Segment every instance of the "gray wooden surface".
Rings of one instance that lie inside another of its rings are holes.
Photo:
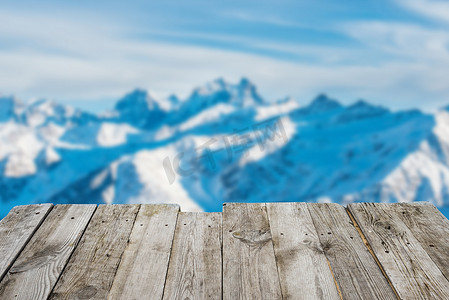
[[[18,206],[13,208],[9,213],[0,223],[0,280],[3,278],[9,268],[45,218],[52,207],[51,203],[38,205]]]
[[[403,299],[449,299],[449,283],[437,266],[432,260],[410,230],[396,214],[388,204],[376,203],[362,203],[358,204],[350,204],[348,207],[358,224],[398,294]]]
[[[281,299],[281,290],[274,252],[267,212],[265,204],[257,203],[248,204],[246,203],[229,203],[224,206],[223,213],[223,299],[227,300],[242,299]]]
[[[171,299],[221,299],[222,292],[221,245],[221,213],[179,213],[173,245],[164,293],[164,299],[170,300]]]
[[[57,205],[51,211],[43,223],[33,236],[0,284],[0,299],[31,299],[35,300],[47,298],[60,275],[69,258],[76,246],[91,217],[95,210],[96,205]]]
[[[236,299],[449,299],[449,222],[433,205],[420,203],[404,204],[380,204],[364,203],[348,205],[347,209],[337,204],[283,203],[225,203],[223,213],[184,213],[175,205],[59,205],[37,205],[16,207],[0,223],[0,271],[4,276],[0,280],[0,299]]]
[[[414,236],[420,243],[427,253],[447,279],[449,279],[449,260],[447,256],[449,252],[449,220],[444,217],[436,207],[427,203],[417,204],[419,203],[409,204],[400,203],[389,206],[390,210],[400,217],[403,222],[410,230]]]
[[[109,295],[109,299],[137,300],[144,299],[162,299],[164,284],[166,276],[172,244],[179,208],[177,205],[141,205],[129,241],[129,243],[123,255]]]
[[[342,295],[343,299],[397,299],[396,295],[374,259],[364,244],[362,239],[353,225],[348,215],[343,207],[337,204],[330,204],[309,204],[308,206],[320,240],[322,250],[325,254],[329,262]]]
[[[340,299],[340,297],[325,255],[306,203],[267,203],[269,220],[276,259],[282,290],[282,295],[284,299]]]
[[[121,257],[128,243],[128,239],[136,216],[139,209],[139,205],[100,205],[97,209],[78,246],[67,265],[65,270],[58,282],[51,295],[50,299],[106,299],[113,282]]]

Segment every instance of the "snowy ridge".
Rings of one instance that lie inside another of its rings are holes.
[[[180,203],[184,211],[219,211],[224,201],[308,201],[348,203],[353,201],[406,202],[422,200],[429,201],[440,207],[449,205],[449,111],[445,108],[435,114],[426,114],[417,110],[394,112],[361,100],[347,106],[322,94],[306,105],[290,98],[275,102],[268,102],[260,96],[254,84],[246,78],[235,84],[219,79],[194,89],[187,99],[180,99],[174,94],[164,100],[144,90],[134,90],[118,101],[113,111],[98,116],[58,104],[53,101],[40,100],[25,104],[13,97],[0,97],[0,200],[2,212],[16,205],[44,202],[65,203],[147,203],[151,202]]]

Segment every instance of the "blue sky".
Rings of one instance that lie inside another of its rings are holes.
[[[252,80],[269,101],[291,96],[302,103],[306,103],[317,94],[324,92],[348,104],[360,98],[396,109],[418,107],[430,111],[449,104],[449,2],[432,0],[386,0],[264,1],[224,0],[158,1],[18,1],[0,0],[0,94],[13,94],[24,99],[44,97],[95,110],[109,109],[117,98],[137,87],[151,90],[161,97],[174,93],[185,98],[194,87],[221,76],[233,82],[244,76]]]

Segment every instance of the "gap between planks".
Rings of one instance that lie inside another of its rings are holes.
[[[347,207],[345,207],[345,211],[346,211],[354,226],[359,234],[365,245],[375,261],[382,273],[387,280],[388,283],[392,289],[396,296],[398,300],[400,300],[401,299],[390,279],[387,275],[379,260],[375,254],[371,246],[367,240],[365,236],[361,230],[355,219]]]
[[[0,257],[2,257],[3,261],[0,265],[0,282],[9,271],[13,264],[20,255],[25,247],[44,221],[54,206],[51,204],[40,204],[38,205],[15,206],[0,222]]]
[[[54,289],[58,283],[67,266],[67,264],[71,259],[73,255],[74,252],[78,246],[81,239],[84,235],[92,219],[95,214],[98,207],[97,204],[87,224],[81,234],[80,238],[77,242],[74,249],[70,255],[67,262],[64,266],[61,271],[61,273],[57,279],[49,294],[50,295],[53,293]],[[48,217],[48,214],[47,215]]]
[[[112,287],[109,293],[109,299],[143,299],[147,297],[152,297],[152,299],[161,299],[164,289],[170,254],[172,250],[173,238],[179,210],[179,206],[175,205],[142,205],[138,213],[132,230],[129,238],[129,242],[122,255],[114,280]],[[149,261],[143,265],[142,261]],[[146,281],[146,285],[139,284]]]
[[[339,286],[331,265],[329,260],[326,256],[326,261],[328,265],[330,271],[333,279],[339,296],[341,300],[343,300],[343,296],[341,290]]]
[[[417,238],[421,231],[404,223],[401,219],[403,210],[397,210],[397,204],[373,203],[359,203],[347,205],[373,250],[391,281],[400,297],[404,299],[426,298],[437,299],[449,299],[449,283],[443,273],[434,262],[431,257],[432,254],[427,252],[422,244]],[[432,224],[431,220],[426,220],[420,225]],[[413,204],[407,205],[408,211],[413,210]],[[442,246],[447,249],[447,244]],[[440,241],[434,240],[435,244]]]
[[[95,210],[96,206],[92,205],[60,205],[53,208],[46,219],[32,237],[12,266],[8,273],[0,284],[0,293],[2,298],[9,299],[46,299],[60,276],[71,254],[76,247],[81,237],[83,232]]]

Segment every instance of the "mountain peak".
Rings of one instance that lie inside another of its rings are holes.
[[[226,91],[229,89],[230,85],[227,81],[222,78],[218,78],[194,89],[192,93],[191,97],[208,95],[219,92]]]
[[[342,106],[339,102],[335,100],[330,98],[326,95],[324,94],[320,94],[304,109],[309,113],[314,113],[327,112],[336,109],[341,108]]]
[[[249,78],[244,77],[242,77],[239,83],[239,87],[244,88],[252,88],[256,86],[248,79]]]
[[[278,104],[282,104],[286,103],[293,102],[297,103],[297,100],[295,98],[290,96],[286,96],[286,97],[276,100],[274,103]]]
[[[69,106],[63,105],[52,100],[44,99],[37,99],[28,103],[22,112],[21,116],[21,120],[31,126],[39,126],[45,124],[51,120],[59,124],[65,123],[77,114],[81,115],[82,113]]]
[[[363,100],[359,100],[351,105],[347,107],[343,113],[339,116],[338,121],[344,122],[362,119],[380,116],[389,112],[389,110],[381,106],[377,106],[369,103]]]
[[[231,84],[221,77],[213,81],[195,89],[189,99],[190,100],[195,99],[195,101],[210,102],[210,103],[203,105],[206,107],[219,102],[223,103],[224,102],[235,105],[239,107],[243,107],[252,106],[265,103],[261,96],[259,95],[255,86],[251,81],[246,78],[242,78],[237,84]]]
[[[258,94],[256,86],[248,79],[244,77],[243,77],[237,86],[238,94],[239,92],[238,99],[238,104],[241,106],[245,107],[261,105],[265,104],[265,100]]]
[[[335,102],[339,102],[333,99],[332,99],[325,94],[323,93],[315,97],[312,101],[312,103],[320,103]]]
[[[126,96],[135,97],[146,97],[148,95],[148,91],[144,89],[138,88],[135,89],[126,95],[125,98]]]
[[[175,107],[178,106],[181,102],[179,98],[175,94],[171,94],[173,95],[170,95],[167,99],[171,106]]]
[[[143,89],[137,89],[126,95],[116,104],[115,109],[118,113],[120,119],[138,127],[143,127],[150,128],[158,125],[165,116],[165,108],[155,96]]]
[[[388,112],[388,109],[385,108],[381,106],[377,106],[370,103],[362,99],[355,102],[355,103],[347,107],[347,110],[359,111],[368,112]]]
[[[12,96],[6,96],[4,97],[0,96],[0,122],[8,121],[9,120],[15,117],[22,105],[22,103],[16,98]]]
[[[229,87],[229,84],[224,78],[220,77],[216,79],[213,82],[217,85],[223,88],[223,89],[227,87],[228,85]]]
[[[118,102],[115,107],[116,110],[121,111],[132,109],[155,110],[159,110],[160,108],[158,101],[152,94],[145,90],[141,89],[136,89],[126,95],[120,100]]]
[[[30,103],[27,108],[28,111],[39,111],[49,116],[56,114],[58,114],[62,115],[65,113],[66,107],[52,100],[44,99],[39,99]]]
[[[347,108],[362,108],[371,107],[375,107],[375,106],[368,102],[362,99],[360,99],[358,100]]]

